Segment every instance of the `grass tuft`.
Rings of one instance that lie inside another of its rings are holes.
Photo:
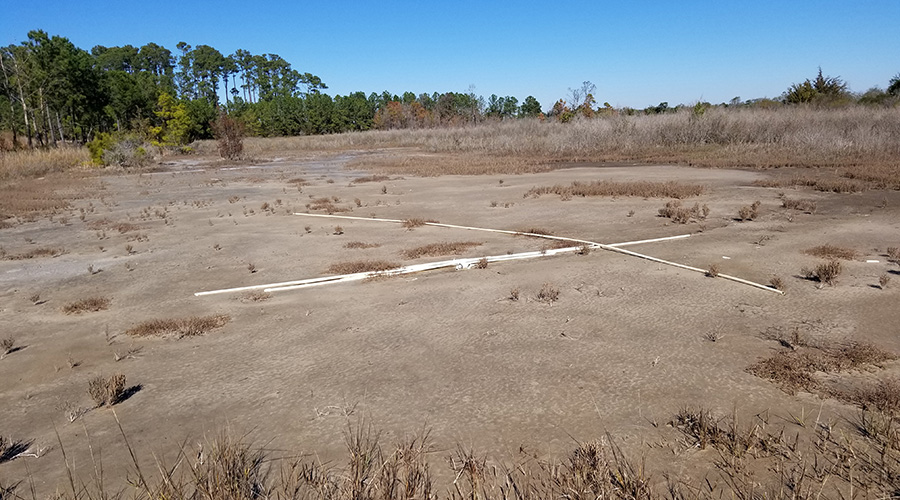
[[[112,406],[121,401],[126,391],[125,383],[127,378],[122,374],[116,374],[107,378],[101,375],[93,378],[88,382],[88,392],[94,402],[96,407]]]
[[[107,309],[111,301],[109,298],[100,296],[95,297],[90,297],[66,304],[63,308],[63,312],[67,314],[79,314],[87,312],[96,312]]]

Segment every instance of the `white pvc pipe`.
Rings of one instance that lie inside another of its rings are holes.
[[[425,222],[426,225],[459,229],[492,232],[505,234],[522,235],[564,241],[575,242],[589,245],[593,247],[636,257],[684,269],[707,274],[706,270],[669,261],[627,250],[613,246],[585,240],[532,233],[454,225],[448,224]],[[726,279],[783,295],[785,293],[778,289],[725,274],[720,274],[716,276]],[[325,217],[390,222],[405,222],[401,220],[368,218],[322,214],[294,213],[294,215],[303,216]]]
[[[620,247],[624,246],[640,244],[656,242],[663,241],[686,238],[692,236],[689,234],[684,234],[675,236],[665,237],[650,239],[634,241],[611,244],[607,246],[614,247]]]
[[[550,256],[580,250],[582,247],[569,247],[565,248],[552,249],[514,254],[469,258],[462,258],[445,261],[412,265],[383,271],[373,271],[321,277],[283,282],[208,291],[196,292],[194,296],[201,296],[263,289],[266,292],[307,287],[338,282],[356,281],[378,276],[406,274],[445,267],[455,267],[459,269],[467,269],[473,267],[481,258],[485,258],[488,262],[497,262]]]
[[[459,270],[473,268],[484,259],[487,263],[536,258],[555,255],[562,253],[578,251],[582,247],[569,247],[557,249],[551,249],[543,252],[539,251],[469,258],[462,258],[444,261],[406,266],[389,270],[333,276],[326,281],[321,279],[307,280],[309,282],[263,289],[267,292],[274,292],[291,290],[339,282],[357,281],[363,279],[384,276],[394,276],[449,267],[453,267]],[[366,274],[360,277],[359,274]]]

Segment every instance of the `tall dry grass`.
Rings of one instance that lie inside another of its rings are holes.
[[[487,123],[471,127],[357,132],[323,136],[247,139],[247,149],[251,154],[262,155],[287,152],[329,152],[394,148],[413,148],[439,157],[437,162],[403,155],[380,157],[377,161],[359,160],[354,165],[389,174],[439,175],[446,172],[440,163],[447,161],[453,173],[498,165],[490,173],[547,170],[557,162],[580,161],[620,161],[673,162],[715,167],[735,166],[757,168],[792,166],[841,167],[843,176],[881,184],[885,187],[900,188],[900,165],[895,161],[900,155],[900,108],[849,107],[837,109],[787,107],[776,109],[711,109],[699,117],[689,110],[668,114],[606,117],[567,123],[514,120]],[[214,144],[210,142],[197,144],[198,151],[213,152]],[[491,161],[477,160],[486,154]]]
[[[62,172],[78,167],[90,161],[90,156],[86,148],[76,147],[60,147],[62,148],[46,149],[24,150],[0,152],[0,182],[18,179],[44,176],[51,173]]]

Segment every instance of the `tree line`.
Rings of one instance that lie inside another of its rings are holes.
[[[620,114],[653,114],[677,111],[684,106],[670,107],[667,102],[641,109],[613,108],[607,101],[599,106],[595,99],[596,86],[587,81],[554,104],[545,114],[533,95],[520,103],[516,97],[492,95],[486,99],[470,88],[467,92],[421,93],[360,92],[331,96],[324,92],[328,87],[317,75],[297,70],[277,54],[254,54],[242,49],[226,56],[212,46],[177,43],[175,52],[152,42],[142,46],[95,46],[89,51],[77,47],[66,38],[37,30],[28,32],[26,41],[0,48],[0,130],[11,135],[13,145],[25,143],[30,147],[54,145],[61,141],[86,143],[104,134],[127,133],[157,145],[179,145],[212,136],[211,123],[222,112],[239,121],[250,135],[266,136],[310,135],[381,129],[437,127],[471,124],[484,121],[531,117],[562,121]],[[841,78],[824,76],[820,68],[818,77],[790,86],[779,99],[760,99],[741,102],[739,98],[715,106],[839,105],[849,103],[897,105],[900,100],[900,74],[892,79],[885,91],[877,87],[859,95],[851,93]],[[712,107],[711,103],[699,103],[693,106]]]
[[[317,75],[296,70],[278,54],[253,54],[241,48],[228,56],[208,45],[176,44],[176,53],[153,42],[142,46],[95,46],[89,51],[79,48],[66,38],[37,30],[29,32],[25,41],[0,48],[0,129],[12,134],[12,144],[26,143],[30,147],[53,145],[61,141],[87,142],[103,133],[134,132],[159,145],[185,144],[195,139],[211,137],[210,123],[220,113],[227,113],[241,122],[251,135],[269,136],[334,133],[377,128],[426,127],[475,123],[485,119],[540,115],[540,103],[531,95],[520,105],[515,97],[492,95],[488,101],[470,91],[425,94],[355,93],[331,96],[325,93],[326,85]]]

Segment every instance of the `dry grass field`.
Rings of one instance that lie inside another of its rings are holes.
[[[208,156],[167,159],[148,172],[75,171],[4,174],[0,212],[0,499],[14,498],[589,498],[886,498],[900,491],[900,361],[900,284],[900,192],[897,188],[897,111],[807,116],[800,110],[766,118],[781,134],[766,145],[741,139],[766,112],[705,117],[711,145],[733,134],[733,146],[681,148],[678,136],[627,151],[664,131],[654,120],[692,121],[683,115],[573,123],[564,142],[559,124],[515,123],[473,128],[246,141],[254,161],[225,163]],[[630,245],[626,249],[709,271],[697,272],[584,245],[580,251],[538,258],[283,291],[246,290],[195,297],[195,292],[268,284],[442,260],[546,251],[562,243],[539,238],[432,226],[425,221],[561,236],[607,244],[691,234],[686,238]],[[864,189],[846,192],[795,179],[860,182]],[[722,278],[729,275],[785,290],[784,295]],[[593,136],[623,141],[615,155]],[[872,137],[864,140],[853,124],[867,120]],[[359,219],[312,218],[294,213],[363,217]]]

